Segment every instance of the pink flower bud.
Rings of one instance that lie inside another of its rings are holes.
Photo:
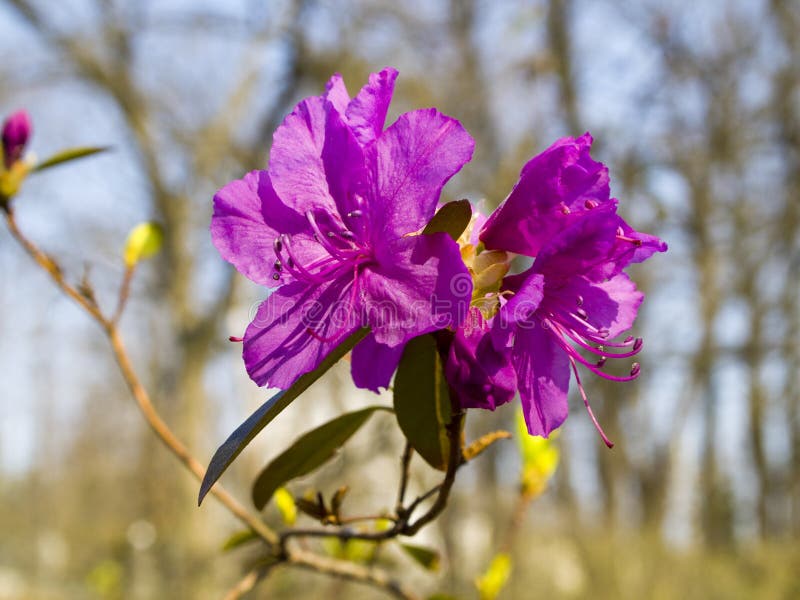
[[[31,119],[25,110],[19,110],[8,117],[3,124],[2,137],[3,152],[5,167],[9,168],[16,162],[22,158],[26,145],[32,131]]]

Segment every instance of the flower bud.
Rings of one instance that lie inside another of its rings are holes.
[[[27,143],[32,131],[31,119],[25,110],[19,110],[8,117],[3,124],[2,137],[3,157],[5,168],[9,169],[22,158]]]
[[[163,229],[158,223],[152,222],[145,222],[138,225],[131,230],[126,241],[123,253],[124,262],[128,268],[132,268],[141,260],[149,258],[153,256],[159,252],[163,244],[163,238],[164,234]]]

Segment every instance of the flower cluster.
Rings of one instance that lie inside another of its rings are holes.
[[[477,213],[458,241],[443,232],[422,233],[436,211],[443,185],[470,160],[475,142],[458,121],[432,109],[408,111],[387,128],[383,127],[398,72],[388,68],[374,75],[352,99],[339,75],[332,76],[323,95],[302,100],[275,132],[267,170],[255,171],[225,186],[215,195],[211,236],[221,255],[252,281],[275,289],[261,305],[243,337],[243,358],[250,377],[259,385],[287,389],[303,374],[314,370],[335,347],[360,328],[369,327],[369,334],[352,349],[352,376],[357,386],[377,391],[388,386],[408,340],[427,333],[447,330],[444,372],[456,401],[465,407],[496,408],[520,393],[529,433],[546,436],[565,420],[571,369],[585,400],[576,365],[609,379],[625,381],[638,375],[638,365],[624,378],[603,371],[606,359],[631,357],[641,349],[641,339],[614,340],[631,327],[643,297],[622,269],[667,248],[659,239],[635,231],[616,214],[617,201],[610,197],[607,167],[589,158],[591,136],[563,139],[526,164],[512,193],[488,219]],[[514,254],[536,258],[523,273],[508,275]]]

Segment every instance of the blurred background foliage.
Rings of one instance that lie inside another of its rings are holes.
[[[791,598],[800,596],[800,308],[800,4],[792,0],[640,0],[409,0],[277,0],[126,2],[111,0],[3,0],[0,4],[0,106],[4,115],[26,106],[35,120],[32,147],[41,157],[65,146],[113,144],[116,151],[30,180],[17,200],[19,223],[78,278],[85,270],[108,305],[124,268],[120,252],[126,231],[145,218],[164,223],[166,249],[158,260],[142,268],[123,327],[160,408],[202,461],[267,394],[247,381],[236,347],[224,340],[242,332],[262,292],[223,264],[208,240],[211,196],[224,182],[265,165],[273,130],[298,98],[319,93],[330,74],[340,71],[354,93],[370,72],[389,64],[401,70],[390,120],[405,109],[433,105],[461,120],[477,140],[476,157],[446,190],[447,199],[467,196],[492,208],[509,192],[524,161],[562,135],[595,134],[594,156],[608,164],[622,213],[635,227],[665,237],[672,249],[633,274],[649,295],[637,327],[646,340],[640,381],[629,385],[587,381],[596,413],[617,447],[607,452],[578,403],[557,442],[561,460],[550,487],[514,523],[511,577],[500,598]],[[36,271],[4,232],[0,237],[0,599],[220,598],[239,576],[248,550],[219,551],[236,524],[211,501],[195,509],[197,485],[145,429],[94,327]],[[513,443],[500,442],[460,474],[450,508],[421,538],[442,551],[443,569],[429,574],[400,553],[386,552],[421,589],[475,598],[474,582],[506,540],[518,492],[519,452]],[[391,507],[402,442],[390,418],[380,418],[355,437],[333,465],[291,489],[312,485],[329,493],[347,482],[352,510]],[[353,391],[344,364],[281,416],[225,477],[246,499],[249,480],[294,437],[345,409],[375,402],[368,394]],[[278,571],[255,594],[272,598],[323,597],[372,598],[378,592],[304,573]],[[472,437],[503,426],[514,431],[515,405],[492,413],[470,413]],[[413,484],[420,489],[435,476],[417,462]]]

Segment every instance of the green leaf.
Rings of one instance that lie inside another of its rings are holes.
[[[224,543],[222,547],[222,551],[225,552],[232,550],[250,542],[258,540],[260,538],[251,530],[247,529],[247,530],[238,531],[230,536]]]
[[[493,559],[485,573],[480,577],[476,579],[475,584],[479,592],[480,600],[495,600],[507,583],[510,576],[512,567],[511,558],[507,553],[499,553]]]
[[[404,350],[395,379],[394,390],[394,407],[399,426],[411,446],[433,467],[440,470],[445,470],[448,462],[449,452],[449,440],[447,435],[446,426],[451,420],[451,407],[448,387],[443,375],[441,360],[437,350],[436,341],[432,335],[423,335],[409,341]]]
[[[373,406],[360,410],[342,415],[301,436],[285,451],[264,468],[256,480],[252,492],[253,502],[259,510],[263,508],[278,488],[293,479],[311,472],[332,458],[336,452],[369,418],[377,410],[391,410],[381,406]]]
[[[470,202],[466,199],[449,202],[443,205],[436,213],[423,230],[423,234],[430,234],[440,232],[448,233],[454,241],[458,239],[468,226],[472,216],[472,208]]]
[[[425,569],[433,572],[438,571],[440,564],[440,555],[436,550],[421,546],[406,544],[400,544],[403,550],[412,558]]]
[[[241,424],[215,452],[201,484],[198,500],[199,505],[215,483],[238,455],[253,440],[257,434],[301,394],[305,391],[368,334],[369,328],[361,328],[347,338],[328,355],[316,369],[303,375],[287,390],[277,393],[254,412],[245,422]]]
[[[164,232],[162,226],[155,222],[142,222],[131,230],[126,240],[123,253],[125,265],[130,268],[137,264],[141,260],[150,258],[159,252],[163,244]]]
[[[33,170],[37,172],[68,162],[106,151],[110,149],[109,147],[77,147],[60,151],[42,162],[37,164]]]

